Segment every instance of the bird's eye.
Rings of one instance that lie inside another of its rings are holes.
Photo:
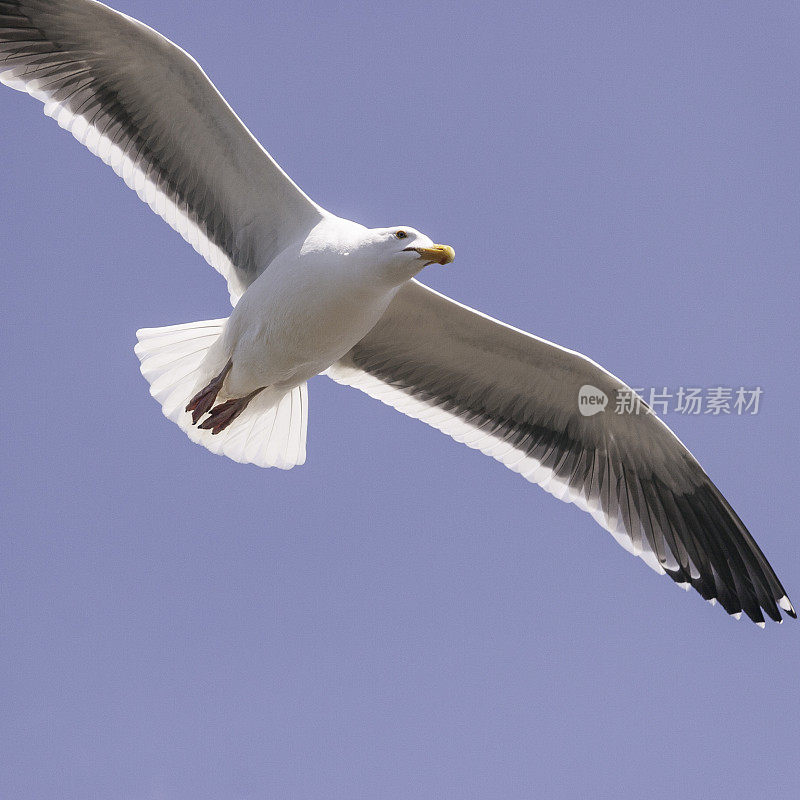
[[[396,238],[401,239],[406,239],[408,235],[406,231],[402,230],[398,230],[395,234]]]

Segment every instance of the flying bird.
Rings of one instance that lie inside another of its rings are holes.
[[[233,308],[230,318],[138,330],[136,351],[151,392],[165,414],[196,443],[240,462],[288,468],[305,462],[309,378],[319,373],[358,389],[488,455],[554,495],[587,511],[624,547],[654,569],[738,617],[743,613],[763,627],[765,614],[775,621],[797,616],[777,576],[743,523],[682,442],[642,401],[643,413],[587,413],[578,400],[634,394],[626,384],[586,357],[505,324],[427,288],[414,278],[426,265],[451,263],[455,253],[407,224],[371,229],[323,210],[293,182],[251,134],[190,55],[151,28],[94,0],[0,0],[0,81],[43,102],[44,111],[109,166],[226,279]]]

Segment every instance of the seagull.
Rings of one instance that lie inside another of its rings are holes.
[[[305,462],[309,378],[321,373],[359,390],[493,458],[560,499],[587,511],[624,547],[655,570],[738,618],[743,613],[764,628],[764,615],[778,622],[797,615],[776,575],[749,531],[685,446],[631,388],[589,358],[491,318],[426,287],[414,278],[427,265],[452,263],[455,253],[407,224],[373,229],[330,213],[309,198],[259,144],[190,55],[150,27],[95,0],[0,0],[0,82],[42,101],[46,113],[109,166],[227,280],[233,310],[229,318],[138,330],[135,350],[154,399],[192,441],[239,462],[287,469]],[[628,395],[640,403],[641,413],[609,413],[609,398]]]

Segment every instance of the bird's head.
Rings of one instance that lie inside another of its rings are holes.
[[[455,253],[452,247],[434,243],[430,238],[413,228],[405,226],[369,230],[370,245],[378,257],[377,264],[387,278],[394,283],[402,283],[414,276],[425,267],[434,263],[443,265],[454,261]]]
[[[338,261],[341,270],[351,273],[360,280],[372,278],[384,286],[398,287],[431,264],[448,264],[454,260],[455,254],[452,247],[435,243],[428,237],[410,226],[397,226],[385,228],[367,228],[351,221],[331,216],[323,220],[309,235],[302,246],[301,253],[305,258],[312,258],[316,252],[327,262],[333,257]]]

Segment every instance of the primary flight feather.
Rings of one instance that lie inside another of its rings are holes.
[[[506,325],[431,290],[413,279],[427,264],[452,262],[454,251],[406,225],[371,229],[334,215],[314,203],[287,176],[241,122],[191,56],[147,26],[94,0],[0,0],[0,81],[43,101],[46,112],[116,171],[134,191],[226,278],[234,310],[229,318],[138,331],[141,369],[165,415],[202,446],[241,462],[288,468],[304,462],[308,407],[307,380],[322,371],[491,456],[559,498],[587,510],[621,544],[656,570],[738,616],[743,612],[755,622],[796,615],[783,587],[745,526],[684,445],[654,413],[581,415],[578,394],[585,386],[609,398],[633,390],[586,357]]]

